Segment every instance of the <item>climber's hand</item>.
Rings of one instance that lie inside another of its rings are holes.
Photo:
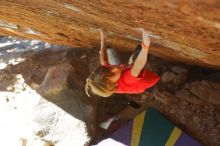
[[[100,29],[100,32],[101,40],[106,41],[108,38],[108,34],[104,29]]]
[[[150,40],[149,33],[143,30],[142,35],[143,42],[144,46],[148,46],[149,48],[150,44]]]
[[[143,29],[145,28],[136,28],[137,31],[142,33],[142,40],[143,40],[142,44],[142,48],[147,48],[148,49],[150,45],[150,40],[149,33],[148,32]]]

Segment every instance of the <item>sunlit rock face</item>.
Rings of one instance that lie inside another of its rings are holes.
[[[85,121],[89,121],[89,115],[91,112],[91,106],[87,105],[81,101],[80,96],[77,90],[64,89],[51,95],[46,98],[38,93],[27,85],[24,80],[23,76],[21,74],[16,76],[14,80],[16,82],[11,82],[11,84],[7,91],[0,91],[0,99],[1,110],[0,115],[5,117],[0,122],[1,131],[0,134],[4,138],[1,142],[2,145],[7,145],[11,146],[13,145],[22,146],[26,144],[29,145],[34,145],[43,146],[47,144],[53,146],[51,145],[63,146],[72,144],[82,146],[89,142],[91,139],[88,133],[88,128]]]
[[[136,28],[142,27],[146,30],[151,33],[151,46],[150,53],[165,59],[180,61],[186,63],[215,68],[220,68],[220,17],[219,0],[213,0],[209,1],[203,0],[165,1],[161,0],[151,1],[140,0],[132,1],[120,1],[116,0],[106,1],[85,1],[87,0],[75,1],[60,0],[52,1],[13,1],[1,0],[0,5],[0,35],[10,35],[34,39],[38,39],[59,44],[80,48],[92,48],[99,45],[99,36],[98,29],[101,28],[108,30],[110,37],[109,44],[117,49],[126,51],[133,50],[136,44],[141,42],[141,35],[137,32]]]
[[[55,146],[53,145],[61,146],[72,145],[83,146],[91,141],[91,136],[89,132],[90,127],[92,127],[92,118],[91,114],[92,110],[92,105],[84,100],[86,96],[84,92],[80,92],[81,90],[76,81],[75,83],[75,88],[69,88],[67,81],[70,72],[74,73],[74,67],[65,58],[68,52],[69,48],[54,45],[34,40],[24,40],[12,38],[0,37],[0,55],[1,57],[0,64],[4,64],[0,70],[0,115],[3,117],[0,122],[1,129],[0,134],[2,140],[0,145],[15,146]],[[71,79],[75,79],[74,75]]]

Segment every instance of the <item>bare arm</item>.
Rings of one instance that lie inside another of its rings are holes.
[[[148,37],[148,33],[143,30],[142,29],[143,33],[142,35],[143,39],[142,48],[138,56],[134,62],[134,64],[132,68],[131,69],[131,73],[134,77],[138,77],[138,75],[139,75],[141,71],[144,67],[147,62],[148,50],[149,50],[150,42],[150,38]]]
[[[103,30],[102,29],[100,33],[101,37],[101,46],[99,54],[100,52],[100,61],[101,65],[108,64],[109,64],[108,59],[108,57],[106,45],[107,33]]]

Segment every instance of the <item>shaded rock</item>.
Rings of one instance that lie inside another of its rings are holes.
[[[213,80],[214,81],[220,81],[220,70],[219,72],[215,71],[217,72],[211,73],[212,74],[208,75],[209,79]]]
[[[86,79],[89,75],[88,66],[85,62],[84,60],[80,60],[72,59],[70,63],[72,66],[72,70],[71,68],[68,76],[67,79],[68,86],[69,86],[74,89],[78,89],[82,91],[86,90],[85,89]],[[84,59],[87,60],[87,58]],[[93,67],[94,69],[94,66]]]
[[[153,97],[153,94],[150,92],[145,91],[144,93],[140,94],[130,94],[126,95],[126,99],[127,98],[136,102],[137,103],[142,104],[146,102],[148,101],[146,100],[151,100],[149,99]]]
[[[57,94],[55,93],[60,91],[63,87],[67,85],[67,79],[69,72],[72,67],[69,62],[64,62],[66,63],[60,63],[62,64],[55,65],[49,68],[44,80],[43,81],[37,90],[39,92],[42,94],[51,94],[49,93]]]
[[[185,74],[189,71],[185,68],[180,66],[172,66],[171,69],[173,72],[180,74]]]
[[[163,103],[164,104],[169,104],[173,103],[176,99],[174,95],[168,91],[163,91],[158,88],[155,88],[153,91],[153,95],[155,99]]]
[[[205,101],[207,101],[214,104],[220,104],[220,83],[216,83],[211,81],[206,81],[202,80],[204,81],[198,81],[191,83],[187,85],[187,89],[193,94],[201,99]]]
[[[170,69],[173,71],[170,71],[164,72],[161,78],[162,82],[167,83],[169,83],[177,85],[183,84],[187,79],[187,70],[185,68],[178,66],[174,66]]]
[[[175,77],[175,73],[171,72],[168,72],[168,71],[164,73],[161,78],[162,82],[167,83],[172,82]]]
[[[176,91],[175,96],[179,98],[185,99],[187,101],[192,104],[201,105],[203,106],[206,105],[206,102],[201,99],[198,97],[193,95],[189,90],[185,89],[180,89],[182,90]]]

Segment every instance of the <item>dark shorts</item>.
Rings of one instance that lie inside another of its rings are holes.
[[[129,59],[129,64],[133,64],[140,52],[142,48],[141,45],[137,45],[136,49],[135,50],[132,54]]]

